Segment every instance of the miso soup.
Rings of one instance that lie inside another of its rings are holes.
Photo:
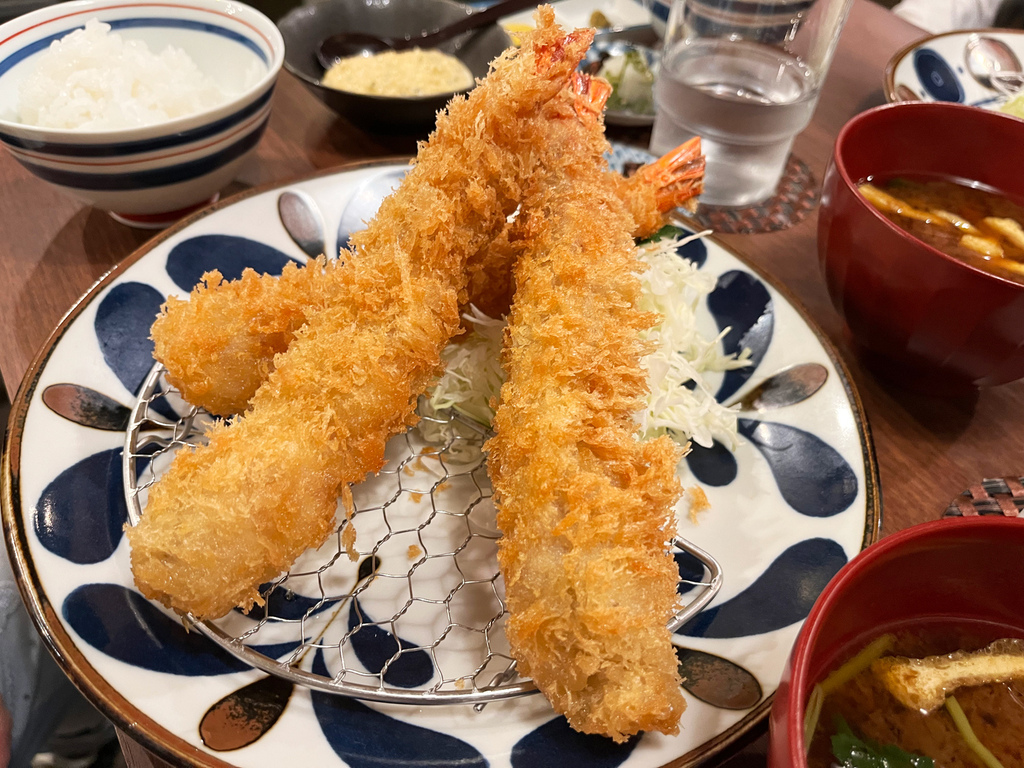
[[[857,186],[866,199],[894,224],[922,241],[955,258],[1002,277],[1024,283],[1024,207],[997,190],[971,182],[949,178],[901,175],[890,177],[871,177]]]
[[[846,726],[856,739],[875,749],[895,747],[909,755],[927,758],[933,762],[898,762],[885,764],[933,766],[937,768],[987,768],[990,764],[983,762],[969,744],[946,705],[928,712],[908,707],[896,698],[871,665],[851,676],[840,674],[839,679],[847,678],[824,694],[808,755],[808,768],[830,768],[836,765],[857,765],[862,763],[842,763],[834,753],[833,737]],[[959,687],[951,692],[977,739],[1006,768],[1024,767],[1024,676],[1009,680]],[[985,648],[999,635],[986,634],[989,629],[974,630],[956,626],[927,624],[911,630],[884,636],[886,650],[880,655],[920,659]],[[1024,652],[1024,641],[1011,639],[998,642],[1010,644],[1012,653]],[[861,665],[843,665],[852,672]]]

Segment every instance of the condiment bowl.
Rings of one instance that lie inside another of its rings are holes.
[[[863,551],[839,571],[819,596],[796,642],[774,700],[770,716],[771,737],[769,755],[769,768],[807,768],[804,720],[811,689],[835,667],[874,638],[891,631],[909,630],[934,622],[963,625],[997,637],[1024,637],[1024,590],[1018,588],[1024,576],[1024,520],[1000,516],[954,517],[914,526],[887,537]]]
[[[870,177],[927,174],[972,181],[995,188],[1019,203],[1024,202],[1024,177],[1014,159],[1024,143],[1024,121],[1001,114],[948,103],[905,102],[874,108],[854,117],[841,129],[825,176],[818,230],[818,251],[829,294],[866,363],[879,374],[913,390],[937,394],[968,393],[976,388],[1002,384],[1024,377],[1024,284],[991,274],[945,254],[894,225],[860,194],[856,185]]]
[[[254,150],[266,126],[271,108],[271,94],[284,58],[284,43],[275,25],[259,11],[232,0],[77,0],[41,8],[0,26],[0,140],[25,169],[131,225],[156,228],[165,226],[208,202],[237,175],[247,156]],[[226,102],[194,114],[143,127],[98,130],[41,128],[21,122],[18,105],[20,87],[51,43],[80,28],[95,17],[127,40],[142,40],[157,54],[169,45],[184,50],[204,74],[231,95]]]
[[[433,126],[436,114],[457,92],[417,97],[397,97],[366,95],[327,87],[320,82],[325,71],[315,55],[323,38],[342,32],[360,32],[382,37],[400,37],[419,34],[425,29],[432,30],[454,22],[472,12],[470,7],[452,0],[385,0],[369,3],[358,0],[328,0],[318,3],[298,6],[277,22],[286,45],[285,68],[303,82],[310,91],[334,111],[354,124],[367,130],[426,135]],[[477,79],[485,76],[491,61],[512,44],[506,32],[499,25],[492,25],[459,36],[438,46],[438,50],[460,59]]]

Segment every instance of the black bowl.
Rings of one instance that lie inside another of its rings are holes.
[[[343,31],[359,32],[388,37],[415,35],[450,24],[471,13],[471,9],[452,0],[386,0],[370,3],[365,0],[329,0],[316,4],[296,7],[277,22],[286,46],[284,67],[303,82],[325,104],[352,123],[369,130],[397,133],[426,133],[433,127],[437,111],[444,107],[456,92],[423,97],[391,97],[357,94],[323,86],[320,81],[324,71],[316,56],[317,47],[324,38]],[[458,57],[477,78],[485,76],[491,61],[512,44],[506,32],[497,24],[463,34],[439,46],[439,50]]]

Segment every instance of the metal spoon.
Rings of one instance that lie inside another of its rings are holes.
[[[964,49],[965,63],[970,74],[978,83],[985,87],[997,90],[1007,95],[1012,95],[1024,87],[1024,69],[1018,57],[1010,47],[1000,40],[989,37],[972,35]]]
[[[679,661],[679,669],[684,689],[700,700],[715,707],[730,710],[745,710],[754,706],[763,698],[763,691],[756,677],[750,671],[727,659],[705,652],[677,646],[675,650]]]
[[[278,197],[278,210],[281,221],[286,231],[295,243],[311,258],[317,258],[326,252],[324,236],[325,227],[321,213],[315,201],[306,193],[300,190],[286,190]]]
[[[537,0],[504,0],[484,10],[471,14],[450,25],[431,31],[425,30],[419,34],[402,37],[381,37],[361,32],[341,32],[330,36],[322,41],[316,52],[318,60],[325,69],[329,69],[338,59],[358,55],[366,56],[388,50],[402,50],[414,47],[427,48],[433,47],[461,33],[481,27],[519,10],[535,6]]]
[[[810,397],[823,386],[828,376],[827,368],[817,363],[806,363],[792,366],[779,371],[766,379],[733,404],[743,411],[762,411],[774,409],[798,403]]]
[[[53,412],[77,424],[102,430],[125,431],[131,419],[131,409],[104,394],[85,386],[71,383],[49,385],[42,393],[42,400]]]

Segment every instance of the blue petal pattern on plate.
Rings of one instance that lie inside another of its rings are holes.
[[[691,443],[691,450],[686,457],[687,466],[697,480],[706,485],[713,487],[720,487],[728,485],[734,481],[738,474],[738,465],[735,457],[728,448],[716,440],[710,448]]]
[[[952,68],[940,54],[930,48],[921,48],[914,51],[913,60],[915,71],[923,88],[936,100],[951,102],[964,102],[964,90]]]
[[[672,553],[674,558],[680,575],[680,582],[677,588],[678,593],[681,595],[685,594],[693,589],[694,585],[686,582],[702,582],[705,578],[705,570],[701,561],[693,555],[687,552],[681,551]]]
[[[349,614],[348,627],[350,631],[363,624],[351,637],[351,645],[361,664],[371,673],[378,675],[392,657],[401,650],[405,651],[391,663],[383,677],[385,682],[399,687],[412,688],[425,684],[433,677],[434,669],[429,654],[422,650],[408,650],[416,648],[416,644],[395,636],[384,628],[374,624],[357,600],[353,599]]]
[[[847,509],[857,497],[858,483],[852,468],[836,450],[811,433],[783,424],[745,419],[738,419],[738,431],[752,443],[764,456],[775,478],[782,496],[791,507],[802,514],[815,517],[825,517],[835,515]]]
[[[218,269],[226,280],[233,280],[240,277],[245,268],[252,268],[258,273],[278,275],[289,261],[296,261],[278,249],[252,239],[228,235],[202,235],[187,239],[176,245],[170,252],[167,259],[166,270],[171,279],[185,292],[191,292],[204,273],[214,269]]]
[[[786,550],[746,589],[730,600],[705,610],[676,633],[686,636],[712,638],[735,638],[767,633],[793,624],[806,618],[819,594],[828,582],[848,560],[843,548],[832,539],[814,538],[797,543]]]
[[[448,735],[398,720],[375,710],[353,699],[312,690],[311,694],[314,712],[324,734],[334,751],[352,768],[450,768],[455,765],[464,768],[487,768],[488,762],[478,751],[466,742]],[[313,673],[329,676],[322,650],[317,649],[312,668]]]
[[[725,354],[738,354],[746,348],[750,349],[750,365],[726,372],[716,397],[721,402],[733,395],[753,374],[763,358],[771,342],[774,328],[774,311],[771,298],[766,287],[759,279],[745,271],[733,270],[722,274],[715,289],[707,298],[707,305],[720,330],[731,328],[722,341]]]
[[[93,583],[75,588],[64,601],[62,611],[65,620],[89,644],[105,654],[126,663],[146,669],[169,674],[189,676],[209,676],[249,670],[250,666],[223,650],[197,631],[187,632],[179,621],[168,616],[139,594],[118,584]],[[260,648],[267,656],[280,657],[296,646],[292,643]]]
[[[512,768],[564,768],[568,766],[586,766],[590,768],[615,768],[626,761],[642,737],[636,736],[621,744],[617,744],[606,737],[580,733],[572,729],[562,716],[549,721],[525,736],[513,747],[510,757]]]
[[[129,392],[136,393],[153,365],[153,343],[149,337],[150,328],[164,301],[164,296],[152,286],[137,282],[125,282],[113,287],[100,303],[97,309],[94,325],[95,332],[104,360]]]
[[[336,604],[338,599],[325,599],[321,597],[309,597],[281,587],[272,590],[263,606],[255,605],[244,614],[256,620],[268,617],[289,620],[299,620],[308,615],[314,615]],[[267,583],[259,587],[259,593],[266,595],[271,585]],[[234,609],[241,613],[241,609]]]
[[[33,525],[40,542],[50,552],[77,564],[98,563],[110,557],[120,543],[127,514],[122,473],[122,449],[118,448],[94,454],[64,470],[45,487],[33,511]]]

